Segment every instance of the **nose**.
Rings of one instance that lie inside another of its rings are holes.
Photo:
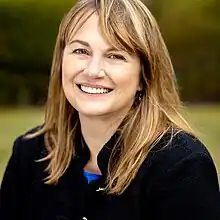
[[[104,76],[104,71],[102,71],[103,69],[101,63],[102,65],[102,63],[101,59],[95,57],[91,58],[91,59],[84,71],[87,75],[88,73],[88,76],[95,78],[99,78]]]

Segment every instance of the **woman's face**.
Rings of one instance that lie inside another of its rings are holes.
[[[112,47],[106,41],[101,34],[99,28],[98,18],[97,14],[93,14],[72,38],[68,45],[65,46],[62,67],[62,83],[65,95],[70,104],[82,115],[89,116],[96,116],[111,115],[113,113],[117,115],[125,115],[131,107],[133,103],[136,92],[140,89],[139,83],[140,73],[140,61],[138,57],[130,54],[125,51],[120,51]]]

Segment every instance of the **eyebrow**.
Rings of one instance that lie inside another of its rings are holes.
[[[74,40],[70,42],[70,44],[77,43],[81,44],[87,47],[90,47],[89,43],[85,42],[87,41],[78,40]]]
[[[79,40],[74,40],[69,43],[71,44],[78,43],[84,45],[82,46],[91,47],[89,43],[85,41]],[[106,52],[117,51],[119,50],[115,49],[117,48],[111,47],[107,49]]]

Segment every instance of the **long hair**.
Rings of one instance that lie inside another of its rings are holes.
[[[121,194],[129,185],[151,149],[167,131],[176,128],[192,134],[191,128],[181,114],[181,105],[178,94],[175,75],[168,51],[165,44],[156,21],[146,6],[139,0],[79,0],[64,17],[60,25],[54,52],[47,100],[45,112],[45,120],[43,128],[32,136],[38,135],[45,132],[45,142],[48,152],[47,156],[39,161],[49,160],[47,169],[48,175],[45,181],[48,184],[56,184],[67,169],[73,157],[75,156],[76,132],[79,122],[78,113],[70,104],[65,97],[61,81],[63,52],[65,47],[69,42],[71,38],[93,13],[97,13],[99,17],[100,30],[104,38],[113,46],[130,52],[139,56],[142,64],[141,83],[143,89],[140,101],[130,109],[119,129],[119,138],[113,150],[112,155],[109,161],[107,181],[108,194]],[[113,159],[117,149],[117,160]]]

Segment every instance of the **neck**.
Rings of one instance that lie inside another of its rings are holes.
[[[101,116],[96,117],[92,117],[79,114],[79,116],[81,127],[81,131],[84,139],[90,151],[91,157],[90,159],[96,159],[99,152],[102,148],[109,140],[116,131],[119,126],[121,123],[124,117],[99,117]],[[114,120],[111,119],[114,118]]]

